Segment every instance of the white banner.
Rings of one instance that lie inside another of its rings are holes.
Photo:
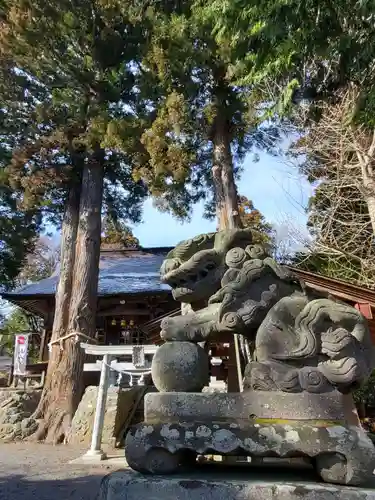
[[[25,375],[28,355],[28,350],[29,338],[30,334],[16,334],[15,337],[14,360],[14,365],[13,374],[19,376]]]

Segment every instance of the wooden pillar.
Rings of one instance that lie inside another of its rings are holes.
[[[149,312],[149,318],[145,321],[150,321],[156,318],[157,316],[157,301],[152,298],[154,297],[149,297],[151,298],[146,298],[147,309]]]
[[[53,325],[54,310],[51,304],[51,308],[48,313],[45,314],[44,319],[44,327],[42,333],[39,354],[39,361],[48,361],[49,357],[48,344],[51,338],[52,331]]]
[[[228,380],[227,384],[228,386],[228,392],[239,392],[240,390],[238,376],[235,347],[234,340],[231,340],[229,350],[229,359],[227,364],[228,370]]]

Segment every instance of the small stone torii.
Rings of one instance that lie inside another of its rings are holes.
[[[123,374],[130,375],[130,386],[138,385],[144,376],[151,373],[151,364],[146,361],[145,355],[154,355],[159,347],[155,345],[129,345],[125,346],[121,345],[116,346],[108,345],[98,345],[85,343],[81,343],[81,348],[88,354],[97,356],[103,358],[95,363],[91,363],[85,364],[85,371],[95,371],[100,369],[100,378],[97,396],[96,406],[91,444],[90,448],[82,458],[95,461],[105,459],[106,455],[103,451],[101,445],[106,403],[108,388],[110,384],[110,372],[113,370],[119,373],[118,381],[120,384]],[[122,363],[113,358],[124,355],[131,356],[131,362]]]

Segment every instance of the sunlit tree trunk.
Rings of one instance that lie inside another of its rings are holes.
[[[237,190],[234,178],[233,165],[228,123],[218,114],[215,120],[215,124],[213,134],[213,163],[212,172],[215,191],[216,208],[219,230],[230,228],[242,228],[242,224],[239,212]]]
[[[46,380],[41,400],[36,413],[37,417],[42,419],[36,437],[49,442],[58,443],[63,441],[82,396],[82,377],[84,353],[80,346],[80,342],[86,339],[78,334],[93,338],[95,334],[98,274],[99,269],[101,227],[101,212],[103,188],[103,171],[101,153],[94,157],[83,168],[81,189],[78,208],[77,199],[74,197],[76,213],[73,209],[73,196],[69,198],[63,229],[62,256],[60,279],[56,299],[56,312],[52,337],[52,344]]]

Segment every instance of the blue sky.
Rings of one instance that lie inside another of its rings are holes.
[[[306,215],[304,209],[312,192],[312,188],[306,180],[299,175],[297,166],[289,164],[281,157],[273,157],[265,153],[259,153],[259,161],[253,162],[253,155],[249,154],[243,165],[243,173],[238,184],[239,193],[252,200],[255,207],[262,212],[268,222],[275,226],[280,238],[284,238],[288,231],[288,226],[292,226],[299,233],[306,234]],[[142,223],[132,226],[133,232],[143,247],[174,246],[180,241],[202,233],[216,230],[216,221],[209,221],[203,218],[203,204],[195,205],[190,223],[182,223],[174,219],[170,214],[160,212],[154,208],[152,200],[148,199],[145,203]],[[59,239],[59,235],[55,233],[55,238]],[[284,150],[288,147],[286,143]]]
[[[275,158],[269,155],[260,153],[260,162],[253,162],[250,154],[245,161],[242,177],[238,185],[239,193],[253,200],[255,207],[261,211],[269,222],[279,227],[285,226],[290,221],[294,227],[304,230],[306,222],[306,216],[304,212],[304,208],[311,193],[311,186],[298,174],[298,170],[295,166],[287,165],[282,158]],[[153,201],[149,200],[145,203],[143,223],[132,227],[134,232],[143,247],[163,246],[172,246],[182,240],[198,234],[215,230],[216,222],[202,219],[203,206],[199,204],[195,207],[191,222],[182,224],[174,219],[168,214],[158,212],[152,205]]]

